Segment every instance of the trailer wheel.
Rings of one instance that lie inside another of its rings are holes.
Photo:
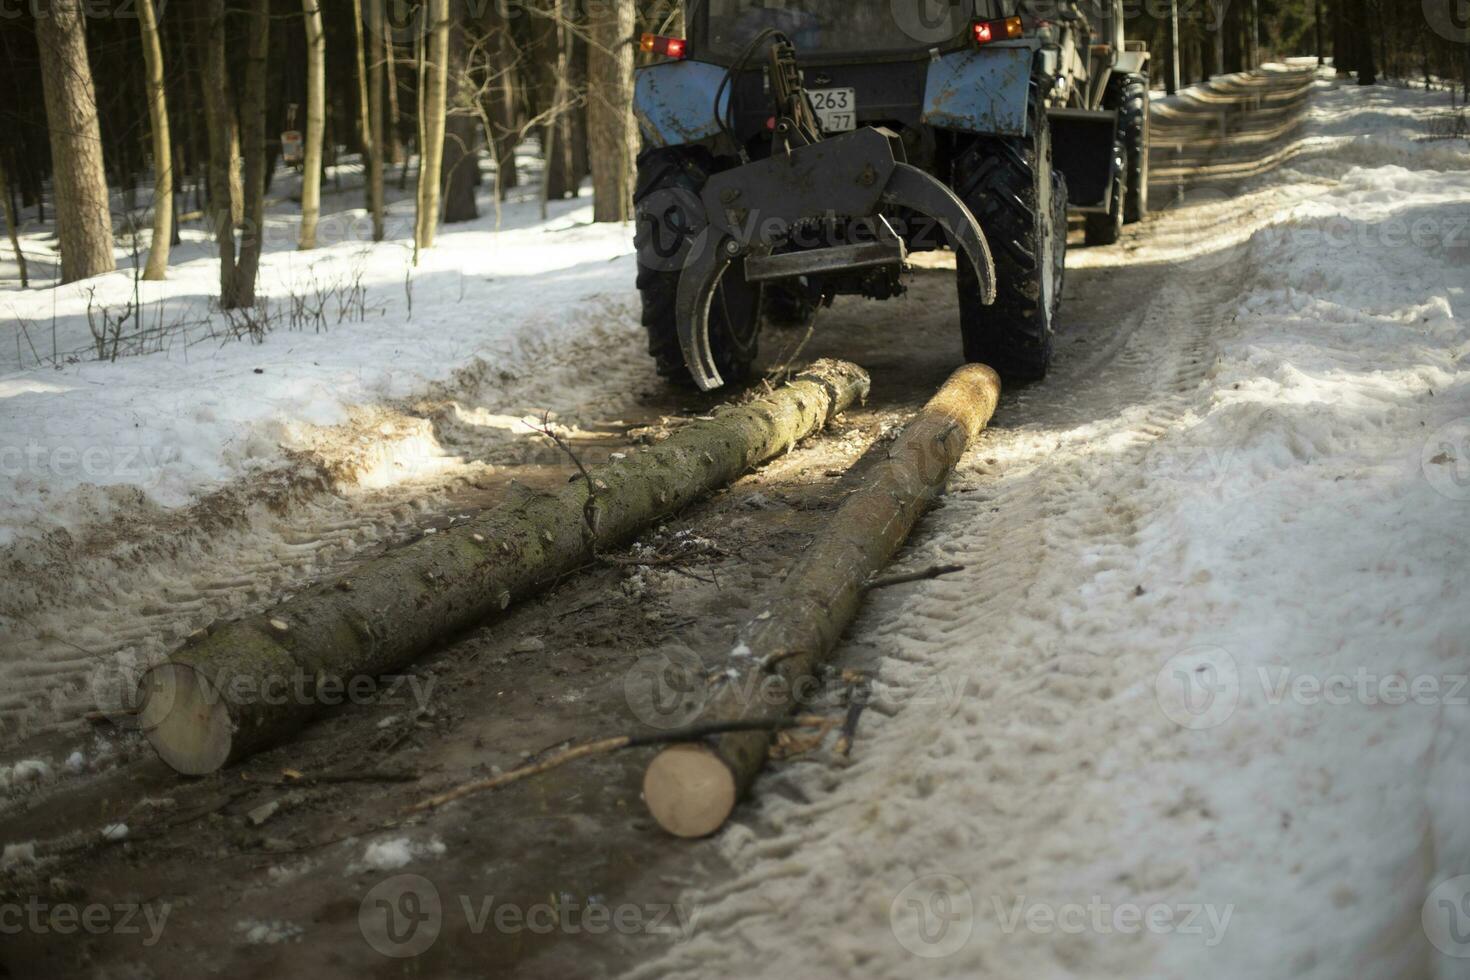
[[[1120,137],[1114,144],[1114,166],[1115,174],[1109,197],[1110,204],[1108,212],[1092,212],[1085,214],[1085,244],[1089,246],[1106,246],[1116,244],[1121,236],[1124,223],[1124,200],[1127,181],[1126,169],[1126,151]]]
[[[658,149],[643,154],[638,161],[638,183],[635,198],[638,256],[637,286],[642,300],[642,323],[648,333],[648,349],[661,376],[676,384],[693,385],[678,338],[676,308],[680,275],[689,251],[705,240],[702,233],[708,225],[703,214],[697,212],[700,193],[717,164],[706,151],[686,149]],[[743,265],[735,264],[727,271],[716,290],[709,317],[711,344],[719,372],[728,384],[749,379],[758,350],[762,289],[744,280]]]
[[[1116,106],[1120,114],[1119,124],[1126,154],[1126,186],[1123,211],[1124,222],[1129,224],[1141,221],[1148,211],[1149,88],[1146,76],[1141,74],[1128,74],[1114,80],[1116,87]]]
[[[1065,250],[1065,195],[1055,201],[1049,122],[1037,98],[1033,98],[1028,114],[1028,137],[976,137],[956,160],[953,170],[953,187],[978,220],[991,248],[996,274],[996,297],[993,306],[983,306],[979,282],[966,261],[957,262],[962,337],[966,361],[987,363],[1009,381],[1029,381],[1044,378],[1051,362],[1053,321],[1060,300],[1059,257]]]

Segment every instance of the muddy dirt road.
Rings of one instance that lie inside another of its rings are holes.
[[[770,835],[776,863],[792,837],[768,823],[761,803],[801,791],[783,773],[812,766],[840,782],[846,763],[820,748],[778,762],[722,839],[675,843],[655,830],[638,797],[644,755],[588,762],[408,821],[402,810],[433,792],[537,756],[573,740],[670,723],[648,696],[659,664],[727,649],[736,629],[862,475],[865,460],[959,361],[952,278],[941,260],[915,272],[907,298],[883,305],[844,300],[820,315],[815,331],[771,331],[764,342],[768,361],[833,355],[861,363],[874,377],[872,400],[826,434],[646,537],[641,546],[686,557],[678,566],[595,568],[424,659],[408,677],[331,716],[292,742],[211,779],[184,783],[153,760],[122,718],[79,720],[105,690],[124,691],[127,671],[97,677],[95,655],[134,646],[153,653],[215,617],[254,607],[402,541],[449,526],[468,513],[567,478],[567,461],[520,420],[548,407],[587,460],[605,459],[708,407],[706,401],[660,388],[638,350],[632,310],[611,308],[606,333],[582,350],[545,352],[545,374],[579,384],[576,400],[546,401],[545,377],[530,392],[499,378],[494,395],[477,402],[483,379],[466,375],[439,398],[365,412],[356,429],[323,432],[315,467],[226,490],[194,509],[166,517],[140,508],[118,540],[56,541],[38,553],[8,555],[8,571],[36,576],[25,614],[38,665],[63,624],[77,649],[65,694],[26,728],[16,756],[88,742],[89,774],[15,792],[0,813],[0,841],[65,841],[67,853],[36,868],[19,861],[6,871],[9,891],[40,907],[132,905],[166,918],[156,931],[139,915],[134,930],[26,930],[0,947],[8,976],[313,976],[581,977],[618,975],[680,946],[713,923],[685,896],[733,881],[730,851]],[[964,508],[987,543],[959,556],[919,528],[901,567],[921,568],[940,553],[970,566],[970,582],[926,586],[922,607],[978,610],[1027,600],[1063,536],[1101,556],[1130,547],[1127,515],[1098,526],[1069,518],[1087,484],[1015,485],[983,460],[1002,444],[1045,458],[1039,432],[1131,412],[1141,439],[1179,412],[1207,367],[1204,341],[1241,271],[1226,254],[1188,255],[1199,221],[1218,223],[1234,182],[1278,160],[1307,95],[1307,74],[1224,79],[1202,95],[1154,113],[1153,216],[1112,249],[1084,250],[1075,231],[1055,368],[1047,382],[1009,393],[947,506]],[[841,668],[871,668],[890,619],[916,600],[901,587],[879,596],[838,654]],[[331,490],[333,464],[360,476],[379,467],[443,466],[420,481],[345,497]],[[456,462],[415,457],[412,433],[428,425]],[[37,666],[34,690],[9,692],[15,711],[59,678]],[[393,457],[357,433],[401,431]],[[98,827],[126,823],[125,842],[101,840]],[[59,560],[68,571],[46,581],[42,569]],[[924,707],[879,704],[888,713]]]

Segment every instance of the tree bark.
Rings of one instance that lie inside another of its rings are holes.
[[[1166,77],[1166,94],[1173,95],[1178,91],[1181,81],[1181,60],[1179,22],[1178,0],[1170,0],[1169,6],[1168,53],[1168,63]]]
[[[153,197],[154,217],[149,256],[143,276],[144,280],[159,281],[166,279],[173,234],[173,154],[169,123],[162,51],[153,0],[137,0],[137,11],[147,78],[148,108],[151,128],[153,165],[155,173]]]
[[[264,236],[264,201],[267,163],[265,141],[267,72],[269,51],[270,0],[249,0],[247,58],[240,128],[244,161],[242,181],[243,199],[243,226],[236,283],[236,305],[246,307],[255,305],[255,289]]]
[[[323,160],[323,138],[325,126],[325,38],[318,0],[302,0],[307,44],[307,82],[306,115],[303,150],[302,215],[299,243],[300,250],[314,250],[320,211],[320,194]]]
[[[380,35],[387,25],[377,22],[371,31],[365,32],[363,16],[362,0],[353,0],[362,148],[365,163],[366,203],[373,221],[373,240],[378,243],[384,239],[383,138],[382,67],[375,44],[370,67],[366,34]],[[373,16],[381,18],[381,9],[375,2],[372,8]]]
[[[972,364],[958,370],[901,434],[874,475],[846,500],[794,569],[773,593],[770,606],[750,623],[728,661],[703,666],[699,673],[711,680],[691,712],[681,709],[677,728],[694,722],[717,724],[782,718],[801,708],[793,694],[830,653],[858,609],[869,580],[896,554],[923,513],[937,500],[969,444],[989,422],[1000,396],[1000,380],[988,366]],[[708,742],[682,744],[663,751],[649,764],[642,791],[652,816],[668,831],[680,837],[701,837],[718,830],[752,782],[768,753],[770,730],[727,734]]]
[[[634,186],[638,133],[632,107],[634,53],[631,41],[636,27],[634,0],[618,0],[614,3],[597,4],[592,7],[588,51],[588,113],[594,200],[594,220],[600,222],[623,222],[629,219]]]
[[[365,83],[368,88],[368,115],[363,123],[363,139],[368,145],[368,209],[372,214],[372,241],[382,241],[384,234],[382,219],[382,165],[387,134],[382,116],[382,41],[375,40],[388,32],[388,25],[382,22],[382,7],[373,2],[368,15],[375,19],[367,37],[363,37],[362,0],[353,0],[357,17],[357,71],[362,71],[365,57],[368,62],[368,78]],[[372,38],[372,49],[365,51],[367,38]]]
[[[62,269],[61,282],[71,282],[116,270],[108,189],[105,172],[96,97],[86,45],[82,0],[53,0],[49,9],[36,18],[36,37],[39,51],[47,124],[52,155],[54,201]]]
[[[422,96],[420,158],[415,246],[415,261],[419,250],[433,247],[438,226],[440,207],[440,189],[446,121],[448,52],[450,23],[448,0],[430,0],[428,7],[428,42],[425,46],[427,62],[420,75],[425,79]]]
[[[1351,0],[1353,7],[1353,32],[1355,40],[1355,68],[1358,85],[1376,85],[1377,79],[1370,26],[1371,23],[1367,0]]]
[[[496,185],[501,201],[520,183],[516,162],[517,141],[520,134],[517,116],[516,80],[521,58],[509,26],[505,0],[487,3],[480,25],[484,77],[482,111],[486,121],[487,137],[496,161]]]
[[[235,205],[231,175],[233,151],[233,115],[230,105],[225,47],[225,25],[226,9],[224,0],[207,0],[201,26],[205,33],[203,40],[203,83],[207,137],[209,145],[209,222],[216,242],[220,263],[220,306],[231,310],[236,304]]]
[[[717,411],[713,419],[690,423],[660,444],[593,471],[560,490],[501,507],[458,529],[423,539],[355,570],[349,577],[311,588],[267,612],[216,627],[145,676],[140,683],[140,723],[162,759],[183,774],[204,775],[285,737],[330,704],[325,693],[398,669],[438,641],[493,615],[595,559],[599,550],[621,546],[645,529],[783,452],[822,428],[868,392],[868,377],[859,367],[841,362],[822,362],[767,396]]]
[[[452,94],[447,99],[441,190],[445,224],[471,221],[479,217],[476,195],[479,173],[479,109],[476,104],[477,94],[470,83],[466,72],[468,43],[464,25],[457,20],[450,29],[448,77],[448,87]]]
[[[401,117],[399,103],[398,76],[394,40],[389,32],[390,28],[385,25],[383,33],[382,47],[387,101],[387,117],[384,147],[385,158],[387,163],[396,165],[403,162],[404,155],[400,135]]]

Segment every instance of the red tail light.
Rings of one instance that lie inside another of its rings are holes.
[[[1023,32],[1022,18],[1014,16],[1002,20],[984,21],[978,21],[974,23],[973,28],[974,37],[976,45],[983,45],[996,40],[1003,40],[1016,38],[1021,36]]]
[[[647,53],[656,54],[683,61],[687,54],[687,43],[686,39],[660,36],[652,34],[643,34],[641,40],[640,49]]]

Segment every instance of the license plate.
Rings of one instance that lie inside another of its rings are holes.
[[[854,88],[835,88],[831,89],[807,90],[814,108],[825,132],[831,133],[851,131],[857,129],[857,107],[856,92]]]

